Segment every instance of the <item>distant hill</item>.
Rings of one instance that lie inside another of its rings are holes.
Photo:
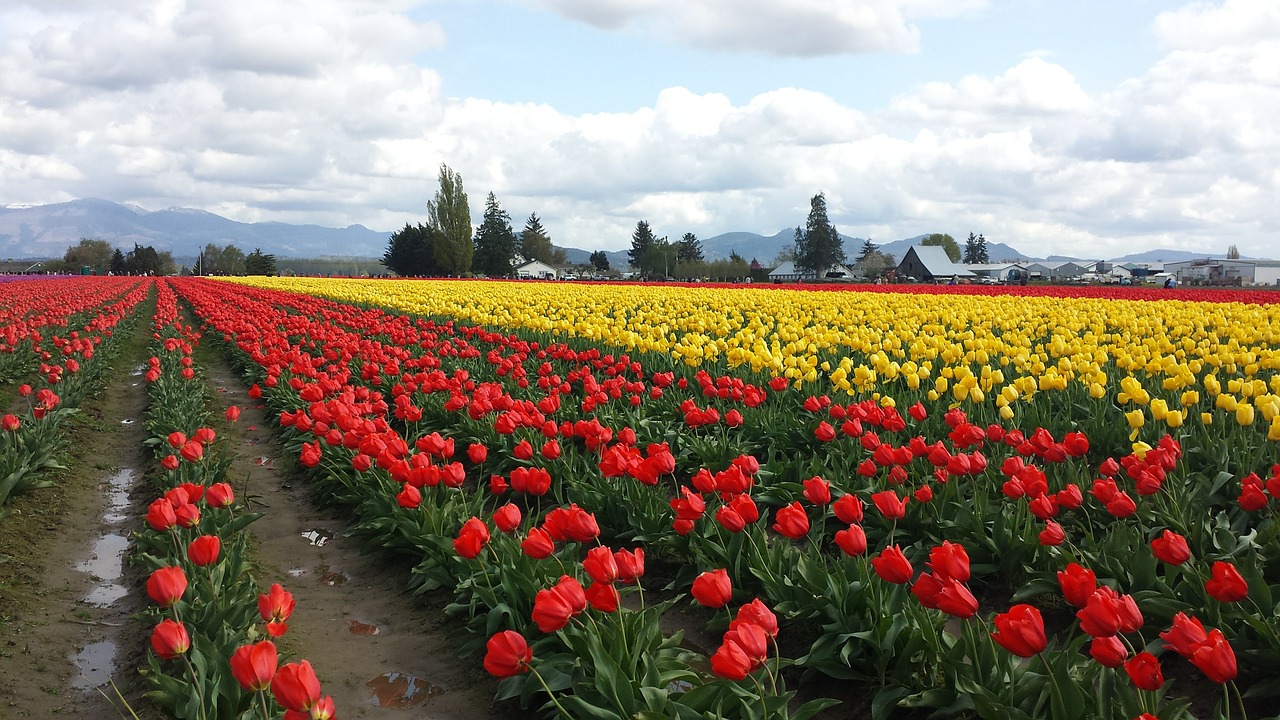
[[[1156,249],[1137,253],[1132,253],[1113,260],[1119,263],[1128,262],[1143,263],[1158,262],[1167,263],[1213,257],[1220,257],[1224,255],[1217,253],[1208,253],[1169,249]]]
[[[222,245],[233,244],[248,252],[255,248],[282,257],[356,256],[381,257],[391,233],[371,230],[359,224],[339,229],[310,225],[295,225],[275,222],[241,223],[204,211],[186,208],[172,208],[153,212],[100,199],[89,198],[63,203],[23,208],[0,208],[0,257],[60,256],[84,237],[106,240],[128,250],[135,242],[179,255],[192,255],[209,243]]]

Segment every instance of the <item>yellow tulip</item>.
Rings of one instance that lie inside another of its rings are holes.
[[[1249,426],[1253,424],[1255,418],[1254,407],[1250,404],[1246,402],[1242,402],[1237,405],[1235,413],[1236,422],[1241,426]]]

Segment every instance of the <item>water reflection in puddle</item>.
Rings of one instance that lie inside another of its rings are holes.
[[[367,623],[354,619],[348,619],[347,623],[350,634],[356,635],[375,636],[381,635],[380,627],[374,624]]]
[[[136,420],[131,418],[127,418],[120,421],[122,425],[131,425],[136,423]]]
[[[320,528],[307,530],[301,533],[302,537],[306,538],[310,544],[317,547],[321,547],[327,544],[333,539],[334,535],[332,531]]]
[[[72,678],[72,687],[84,690],[91,690],[105,684],[110,678],[114,666],[117,649],[115,642],[108,640],[87,645],[79,652],[72,655],[71,659],[78,671],[78,675]]]
[[[370,701],[373,706],[399,709],[410,708],[442,693],[443,688],[415,676],[392,671],[374,678],[365,684],[372,691]]]
[[[122,533],[113,531],[104,533],[95,539],[88,558],[75,565],[75,569],[91,576],[97,582],[84,597],[83,601],[96,607],[108,607],[127,595],[127,589],[117,582],[122,577],[124,556],[128,549],[129,539]],[[116,525],[126,520],[125,512],[129,505],[129,491],[137,478],[137,472],[129,467],[118,472],[108,479],[107,506],[103,515],[103,522],[109,525]]]

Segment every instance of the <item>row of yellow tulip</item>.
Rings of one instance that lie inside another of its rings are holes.
[[[946,294],[628,285],[593,285],[453,280],[345,280],[298,278],[240,278],[236,282],[392,308],[402,312],[453,318],[489,327],[552,333],[635,351],[663,353],[690,366],[717,364],[786,376],[798,382],[829,381],[832,391],[881,394],[888,403],[901,388],[956,402],[981,402],[990,396],[1008,418],[1013,404],[1036,395],[1077,386],[1095,400],[1109,396],[1129,412],[1128,420],[1136,429],[1149,419],[1176,428],[1192,417],[1211,422],[1213,408],[1233,414],[1239,425],[1251,425],[1259,415],[1269,425],[1270,440],[1280,438],[1280,304],[1070,297],[1070,293],[1040,296]]]

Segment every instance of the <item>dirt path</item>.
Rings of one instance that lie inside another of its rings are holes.
[[[304,486],[283,469],[293,466],[294,459],[282,457],[274,443],[274,429],[264,411],[247,397],[247,388],[212,348],[201,348],[197,360],[206,369],[221,409],[233,404],[243,409],[238,423],[222,427],[239,456],[231,471],[239,492],[245,482],[264,517],[249,527],[257,541],[253,552],[262,570],[258,575],[260,585],[279,582],[295,595],[297,606],[282,646],[313,662],[326,693],[333,694],[341,718],[484,720],[511,716],[512,708],[490,708],[497,684],[480,669],[480,657],[460,658],[458,650],[465,638],[441,612],[421,607],[403,588],[408,568],[388,566],[373,556],[361,555],[356,541],[341,536],[346,520],[332,512],[315,509]]]
[[[130,373],[144,361],[147,323],[139,319],[132,334],[124,339],[113,365],[115,381],[81,405],[81,412],[66,424],[70,432],[68,470],[57,473],[55,486],[21,496],[7,506],[10,515],[0,522],[0,676],[0,718],[43,718],[65,715],[99,718],[118,717],[118,711],[96,689],[112,678],[134,708],[143,707],[142,684],[131,669],[142,663],[141,629],[128,616],[140,609],[140,577],[122,563],[130,531],[136,524],[143,491],[129,492],[139,480],[144,432],[141,423],[146,400],[142,377]],[[149,304],[138,311],[149,315]]]

